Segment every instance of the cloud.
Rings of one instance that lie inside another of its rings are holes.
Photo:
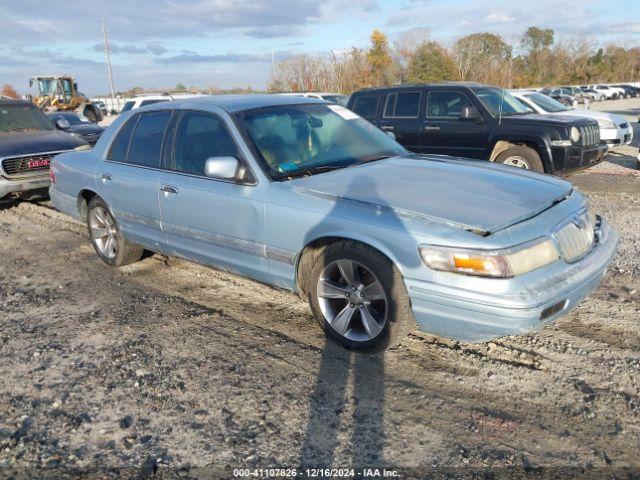
[[[131,44],[125,44],[110,42],[110,53],[116,55],[124,54],[135,55],[144,54],[161,55],[168,52],[167,48],[159,43],[152,43],[142,47]],[[104,52],[104,43],[97,43],[92,46],[92,50],[96,52]]]

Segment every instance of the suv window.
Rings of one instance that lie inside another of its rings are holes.
[[[171,111],[155,111],[141,114],[131,139],[127,159],[127,163],[149,167],[159,167],[160,163],[160,155],[165,131],[171,116]]]
[[[392,117],[417,118],[420,105],[421,93],[417,91],[413,91],[411,92],[400,92],[390,93],[387,98],[384,114],[384,117]]]
[[[433,91],[429,93],[428,100],[427,117],[438,117],[457,118],[461,117],[464,107],[471,107],[473,106],[464,93],[458,92]]]
[[[378,94],[371,94],[369,95],[365,95],[357,96],[353,107],[353,111],[362,117],[368,119],[374,119],[376,116],[381,96]]]
[[[120,162],[126,162],[127,160],[128,151],[132,133],[139,119],[140,115],[134,115],[123,125],[117,134],[115,139],[112,144],[107,159]]]
[[[200,175],[204,175],[204,166],[207,159],[212,157],[227,156],[239,157],[238,150],[234,141],[227,129],[223,120],[214,115],[200,112],[185,112],[180,121],[176,135],[174,154],[170,169],[179,172]]]

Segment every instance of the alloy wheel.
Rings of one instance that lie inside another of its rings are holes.
[[[110,260],[116,257],[118,249],[117,228],[113,219],[109,213],[103,207],[96,207],[91,210],[89,222],[90,232],[91,238],[101,255]]]
[[[340,259],[329,263],[323,270],[318,280],[317,287],[317,300],[323,315],[328,324],[340,335],[355,342],[364,342],[372,340],[382,333],[388,320],[388,299],[382,284],[369,269],[357,262],[346,259]]]
[[[526,169],[530,169],[530,166],[527,160],[520,156],[511,156],[504,160],[503,164],[520,168]]]

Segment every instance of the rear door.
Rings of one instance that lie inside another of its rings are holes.
[[[398,142],[408,149],[412,151],[418,152],[422,151],[420,139],[421,133],[421,123],[419,119],[422,108],[422,100],[423,96],[420,90],[394,91],[387,93],[381,118],[374,123],[384,131],[393,132]]]
[[[106,161],[98,167],[97,180],[101,197],[106,201],[125,236],[134,242],[151,248],[160,247],[164,244],[164,236],[161,229],[158,199],[159,191],[160,160],[165,133],[171,117],[171,111],[154,111],[135,115],[125,123],[118,133],[108,153]]]
[[[467,119],[461,118],[464,107],[478,108],[464,91],[434,89],[427,92],[425,116],[422,122],[421,136],[422,152],[427,153],[442,154],[473,158],[484,158],[488,137],[488,131],[485,121]]]

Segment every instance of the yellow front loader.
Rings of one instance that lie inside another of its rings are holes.
[[[83,94],[77,91],[77,84],[71,76],[64,75],[60,76],[38,76],[31,78],[29,83],[32,88],[36,85],[37,93],[31,100],[41,109],[47,111],[74,111],[85,116],[91,121],[95,123],[99,122],[103,117],[101,110],[95,105]]]

